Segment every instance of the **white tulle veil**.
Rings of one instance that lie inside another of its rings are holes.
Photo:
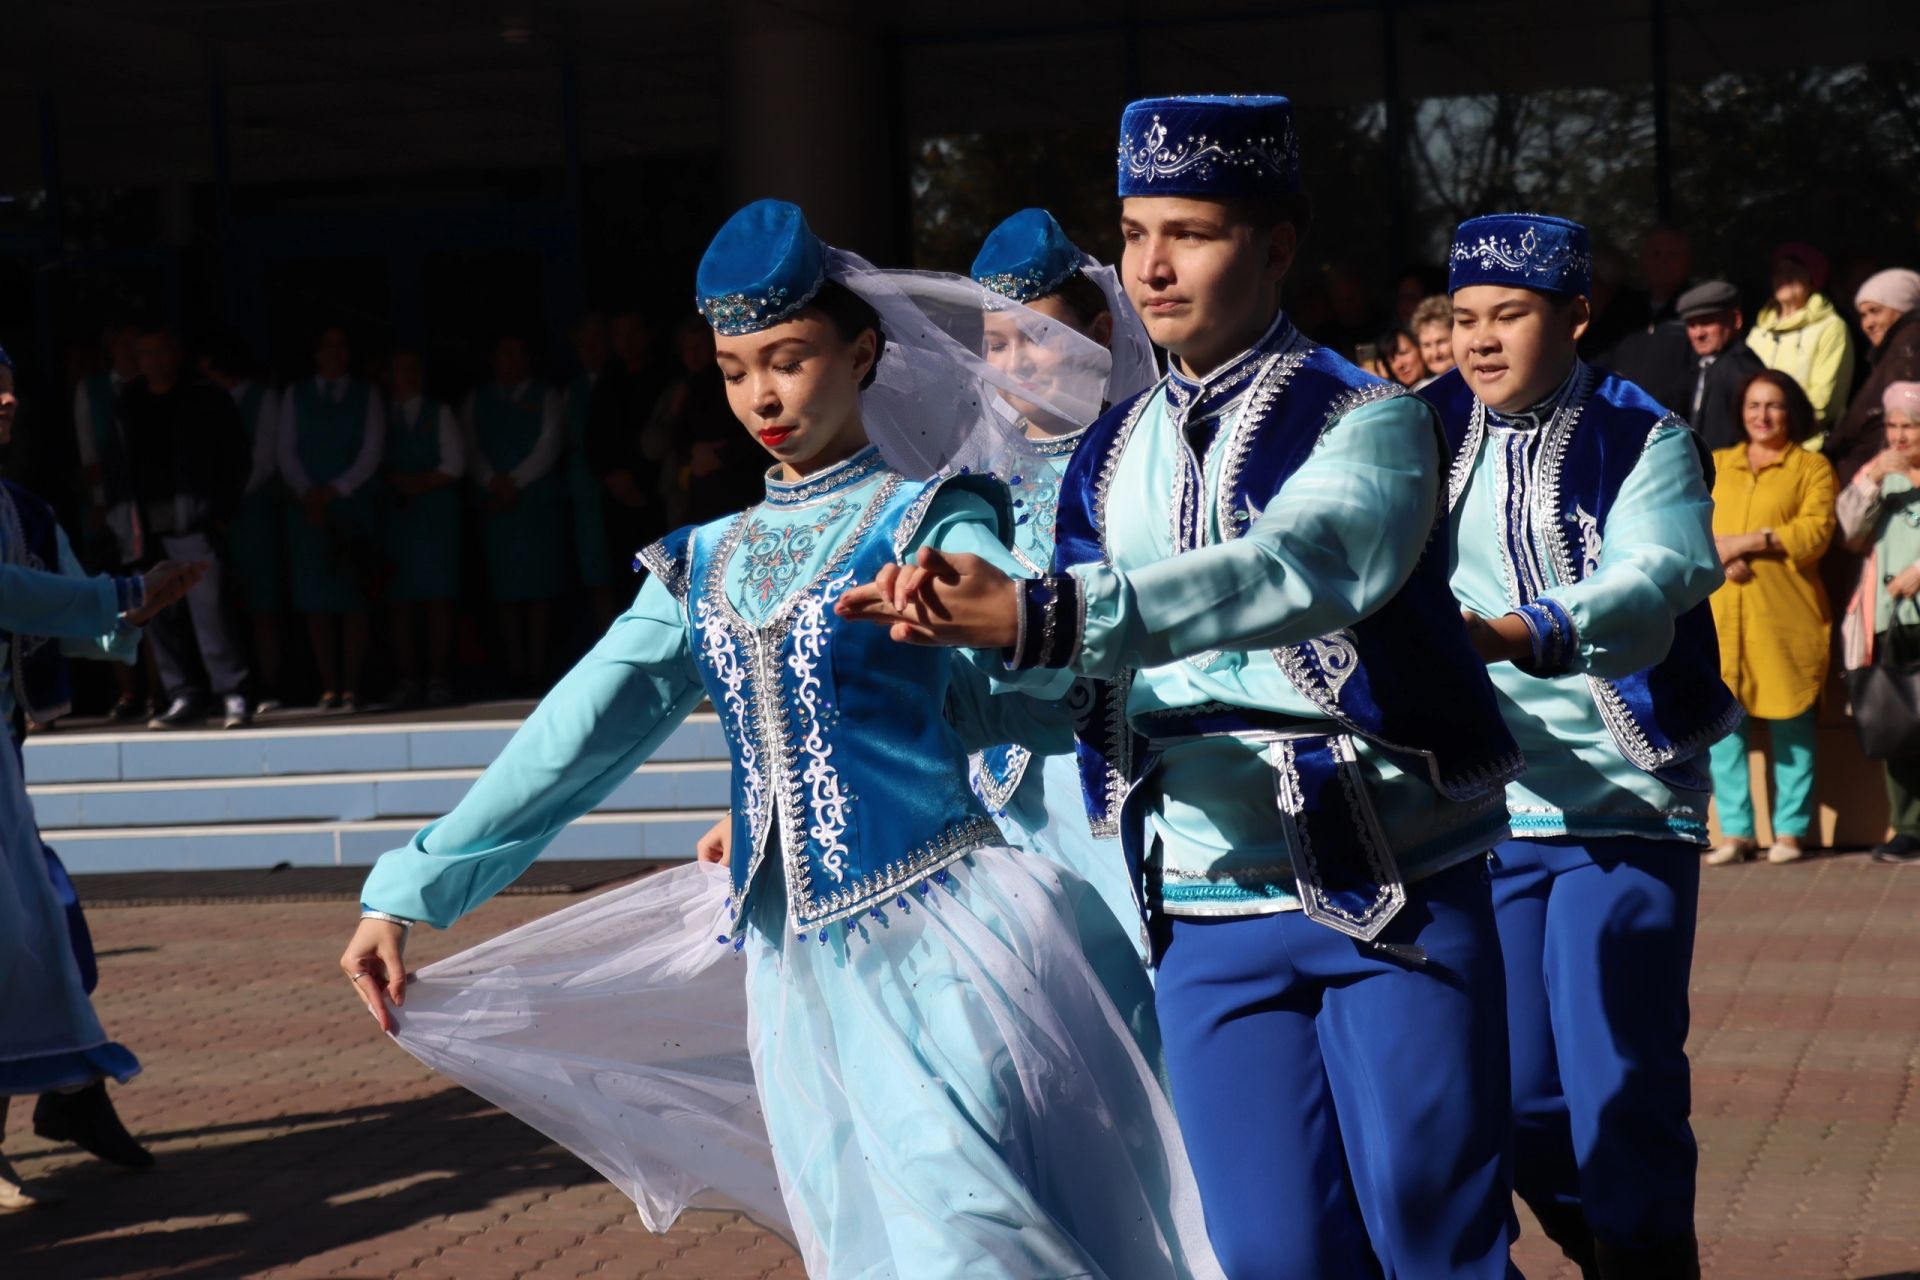
[[[1116,267],[1101,263],[1089,255],[1084,258],[1080,270],[1105,296],[1112,320],[1112,331],[1109,343],[1111,366],[1106,394],[1108,404],[1118,404],[1153,385],[1160,375],[1153,345],[1141,319],[1121,286]]]
[[[1007,397],[1023,398],[1052,417],[1081,428],[1095,420],[1106,400],[1113,357],[1104,347],[1065,324],[1013,303],[967,277],[940,273],[879,269],[854,254],[828,247],[825,278],[849,289],[875,307],[887,342],[872,385],[862,394],[862,413],[868,436],[894,470],[917,479],[945,469],[1012,474],[1035,454]],[[983,317],[990,311],[1011,315],[1023,338],[1045,351],[1046,385],[1027,383],[990,365],[982,353]]]

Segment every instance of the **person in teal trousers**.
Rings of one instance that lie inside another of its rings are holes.
[[[396,683],[392,701],[402,706],[415,704],[421,696],[418,623],[425,621],[427,645],[426,701],[438,707],[452,701],[449,676],[454,610],[460,579],[462,532],[457,486],[465,470],[465,442],[455,416],[441,401],[424,393],[423,359],[417,350],[403,347],[392,355],[389,366],[390,394],[381,523],[383,540],[394,572],[385,594]]]
[[[580,369],[561,392],[566,454],[566,483],[573,549],[573,562],[581,587],[590,595],[595,625],[604,630],[618,614],[622,603],[615,589],[615,567],[608,549],[600,482],[593,473],[586,450],[586,433],[593,393],[610,355],[607,320],[601,312],[585,314],[569,334]]]
[[[286,522],[293,608],[304,615],[322,688],[317,707],[323,711],[353,711],[359,706],[359,685],[369,638],[367,581],[378,555],[376,480],[384,445],[385,423],[381,400],[369,383],[351,376],[351,350],[345,330],[333,325],[322,331],[314,353],[316,377],[291,384],[283,396],[278,446],[281,475],[296,501]]]
[[[288,572],[285,529],[289,506],[276,459],[281,399],[258,374],[248,353],[234,342],[216,343],[201,357],[202,374],[230,395],[240,412],[249,447],[249,466],[241,503],[226,537],[229,562],[241,589],[243,608],[251,623],[254,675],[258,685],[257,715],[280,709],[282,693],[282,622],[288,599]]]
[[[91,571],[101,571],[131,563],[130,530],[122,491],[123,449],[114,414],[120,390],[139,375],[135,344],[137,326],[119,319],[103,328],[99,345],[108,367],[82,379],[75,390],[74,409],[77,453],[85,489],[87,515],[81,530],[81,560]],[[113,665],[117,697],[110,716],[115,720],[145,719],[150,711],[140,693],[139,666]]]
[[[530,345],[519,336],[503,336],[495,341],[490,359],[493,377],[470,393],[464,413],[471,473],[481,492],[487,589],[501,631],[510,688],[517,693],[532,692],[547,674],[554,597],[566,585],[563,477],[556,472],[564,437],[558,397],[545,392],[533,378]]]

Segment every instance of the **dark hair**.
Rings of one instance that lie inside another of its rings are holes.
[[[845,341],[852,342],[869,329],[876,335],[875,359],[861,382],[862,391],[872,385],[887,339],[878,313],[868,301],[844,286],[832,281],[823,283],[808,306],[826,317]]]
[[[1283,222],[1293,226],[1298,240],[1304,241],[1312,227],[1313,209],[1311,198],[1303,191],[1286,195],[1258,197],[1234,197],[1226,202],[1235,216],[1250,223],[1258,230],[1264,232]]]
[[[1815,425],[1815,414],[1809,398],[1799,384],[1789,374],[1773,369],[1763,369],[1748,377],[1740,386],[1733,405],[1736,414],[1741,415],[1744,429],[1744,405],[1748,392],[1754,384],[1764,382],[1780,390],[1786,403],[1788,421],[1787,434],[1790,441],[1798,443],[1812,436]]]
[[[1104,291],[1081,271],[1076,270],[1049,293],[1042,296],[1059,298],[1074,314],[1082,327],[1091,326],[1099,316],[1110,314],[1110,307]]]
[[[1417,351],[1420,345],[1417,335],[1408,327],[1396,324],[1390,326],[1381,332],[1377,340],[1377,345],[1384,359],[1397,352],[1399,339],[1406,338]]]

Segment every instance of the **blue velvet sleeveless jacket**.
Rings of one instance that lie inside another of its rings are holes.
[[[1552,571],[1561,584],[1578,582],[1598,570],[1610,507],[1657,427],[1686,425],[1628,379],[1583,365],[1573,395],[1574,412],[1557,415],[1541,429],[1553,433],[1542,442],[1541,492],[1534,498],[1534,510],[1553,513],[1553,519],[1535,519],[1544,535]],[[1588,678],[1604,722],[1623,755],[1635,766],[1675,786],[1704,790],[1707,780],[1693,760],[1740,722],[1741,708],[1721,679],[1717,637],[1710,607],[1703,601],[1677,618],[1670,652],[1660,663],[1620,679]],[[1486,412],[1456,368],[1418,393],[1439,409],[1452,462],[1448,490],[1449,510],[1464,492],[1486,434]],[[1711,460],[1696,437],[1703,470],[1711,487]]]
[[[1502,715],[1484,665],[1472,650],[1448,583],[1448,524],[1440,510],[1429,543],[1405,586],[1374,613],[1341,632],[1275,650],[1274,657],[1291,684],[1331,720],[1379,749],[1453,800],[1477,798],[1517,777],[1524,765]],[[1311,452],[1325,430],[1346,413],[1365,404],[1405,393],[1294,332],[1276,341],[1253,374],[1239,413],[1216,448],[1225,450],[1217,501],[1220,535],[1225,541],[1242,536]],[[1120,458],[1156,387],[1113,409],[1089,430],[1064,477],[1058,517],[1055,571],[1081,564],[1111,565],[1106,539],[1109,494]],[[1090,815],[1098,835],[1118,835],[1120,805],[1133,778],[1138,741],[1124,714],[1130,680],[1122,678],[1097,687],[1095,702],[1079,719],[1078,756]],[[1196,542],[1206,542],[1204,520],[1192,519]],[[1249,709],[1246,727],[1257,727],[1258,709]]]
[[[71,711],[70,678],[66,660],[57,641],[44,637],[15,635],[0,628],[0,637],[9,641],[9,668],[15,697],[28,719],[44,723],[63,717]],[[0,563],[11,563],[59,574],[57,519],[51,507],[36,495],[8,481],[0,480],[0,490],[4,490],[0,513]]]
[[[802,933],[878,906],[975,849],[1004,841],[968,784],[967,751],[939,709],[945,706],[953,652],[894,643],[882,627],[838,620],[831,605],[842,592],[902,556],[943,484],[966,485],[996,502],[1006,535],[1006,489],[987,477],[953,476],[918,482],[890,474],[868,498],[854,530],[812,582],[793,592],[763,624],[747,621],[725,595],[725,576],[751,512],[677,532],[641,552],[640,562],[663,580],[687,609],[694,656],[732,752],[732,881],[736,910],[743,904],[769,851],[781,857],[789,926]]]

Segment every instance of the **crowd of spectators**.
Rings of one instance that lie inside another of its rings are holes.
[[[535,695],[629,600],[633,552],[677,524],[714,518],[758,499],[761,456],[729,414],[708,326],[691,316],[672,332],[670,357],[644,315],[584,315],[569,331],[569,361],[559,377],[540,378],[527,335],[499,333],[485,345],[485,374],[454,395],[410,346],[364,353],[344,326],[318,328],[306,372],[275,386],[242,342],[218,338],[194,353],[167,327],[116,322],[103,332],[96,368],[78,373],[72,395],[73,492],[47,495],[74,506],[80,552],[90,569],[115,571],[168,558],[207,560],[213,568],[189,601],[150,627],[141,667],[116,670],[108,716],[162,730],[218,722],[232,728],[296,704],[325,712],[452,703],[456,698]]]
[[[99,368],[75,380],[73,412],[83,555],[98,570],[204,558],[215,566],[191,600],[151,628],[147,672],[121,671],[109,715],[163,729],[218,719],[231,727],[296,699],[325,712],[383,705],[444,704],[462,695],[533,695],[622,608],[634,551],[670,528],[737,510],[760,496],[761,457],[729,412],[708,326],[689,315],[663,341],[644,314],[585,315],[570,330],[565,367],[541,378],[528,334],[499,333],[484,351],[486,374],[453,396],[415,348],[363,352],[341,326],[316,332],[309,372],[272,386],[241,342],[213,341],[192,360],[176,333],[117,324],[103,334]],[[1715,750],[1712,774],[1725,839],[1712,860],[1734,862],[1757,853],[1745,750],[1764,725],[1774,756],[1771,860],[1792,861],[1812,832],[1815,717],[1828,678],[1837,599],[1859,640],[1842,653],[1849,667],[1869,662],[1876,639],[1920,656],[1920,505],[1920,479],[1920,273],[1850,268],[1837,299],[1827,257],[1808,243],[1782,243],[1770,255],[1766,296],[1747,297],[1729,280],[1695,278],[1687,235],[1657,225],[1639,243],[1637,288],[1620,253],[1597,246],[1585,359],[1628,377],[1693,425],[1715,468],[1715,530],[1729,581],[1714,599],[1725,677],[1750,714],[1749,726]],[[1331,263],[1291,303],[1299,327],[1381,377],[1416,390],[1453,368],[1452,309],[1438,268],[1408,268],[1379,306],[1358,269]],[[1920,852],[1920,761],[1888,763],[1896,855]]]

